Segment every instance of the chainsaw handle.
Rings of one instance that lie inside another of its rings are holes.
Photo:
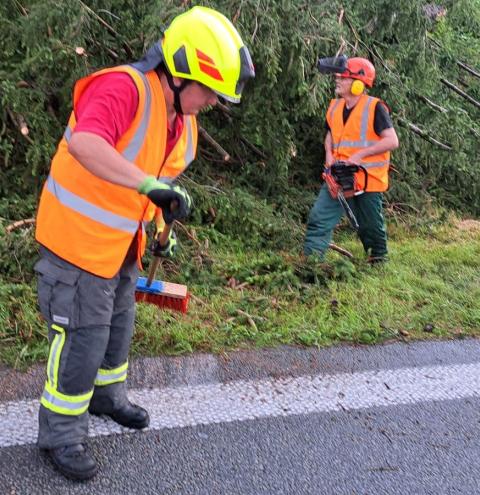
[[[362,171],[364,175],[364,187],[362,191],[360,191],[355,195],[357,195],[364,193],[367,189],[368,183],[368,173],[365,167],[361,165],[357,165],[359,171]]]
[[[359,164],[351,164],[345,161],[341,160],[340,161],[336,161],[329,167],[325,167],[325,173],[328,169],[330,174],[331,174],[331,168],[336,165],[348,167],[355,167],[355,171],[354,172],[356,173],[361,171],[363,173],[364,177],[364,186],[363,190],[356,192],[355,195],[359,195],[364,193],[366,191],[368,184],[368,173],[366,169],[363,165]]]

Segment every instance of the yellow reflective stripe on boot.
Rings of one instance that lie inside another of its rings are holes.
[[[81,395],[68,395],[60,393],[59,391],[52,388],[48,382],[46,382],[44,391],[41,398],[41,404],[48,409],[56,413],[67,415],[81,415],[87,411],[93,392],[93,388],[91,391]]]
[[[102,386],[125,381],[127,377],[128,361],[120,366],[116,368],[112,369],[99,369],[95,381],[95,386]]]
[[[56,413],[67,415],[79,415],[84,413],[88,408],[89,403],[93,393],[93,389],[88,393],[80,395],[69,395],[63,394],[58,391],[58,374],[61,355],[65,342],[65,329],[54,324],[50,327],[56,332],[51,344],[47,366],[47,379],[43,393],[40,402],[46,408]]]

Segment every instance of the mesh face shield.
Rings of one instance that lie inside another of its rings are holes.
[[[326,74],[344,73],[347,69],[347,58],[345,55],[341,55],[337,57],[332,57],[320,58],[317,63],[317,68],[321,74]]]

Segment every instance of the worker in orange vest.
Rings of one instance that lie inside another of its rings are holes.
[[[398,138],[392,123],[388,107],[380,99],[367,95],[366,88],[372,88],[375,78],[375,68],[368,59],[356,57],[348,59],[343,56],[320,59],[318,67],[322,73],[335,73],[335,91],[337,98],[332,100],[326,113],[325,168],[329,168],[336,162],[342,162],[353,165],[360,165],[366,170],[366,176],[359,171],[354,174],[356,191],[354,196],[347,200],[358,222],[358,234],[370,263],[386,261],[387,255],[387,238],[382,205],[383,193],[388,187],[388,175],[390,160],[390,152],[398,147]],[[343,215],[343,208],[331,195],[325,182],[308,216],[304,250],[305,255],[317,254],[321,260],[331,241],[333,231]]]
[[[72,113],[55,155],[41,195],[37,218],[36,238],[40,244],[41,257],[36,266],[40,310],[48,323],[50,347],[46,379],[39,412],[38,446],[47,451],[56,466],[64,475],[76,479],[90,479],[98,469],[85,444],[88,432],[88,413],[107,415],[122,426],[141,429],[149,425],[149,415],[145,409],[129,402],[126,391],[129,347],[134,328],[135,290],[140,260],[145,248],[145,226],[160,208],[166,224],[187,216],[191,203],[188,193],[173,182],[195,158],[197,142],[196,116],[199,111],[217,103],[219,97],[238,104],[247,80],[255,76],[249,53],[232,23],[216,10],[198,6],[176,17],[160,39],[139,62],[102,70],[78,81],[74,87]],[[171,236],[163,254],[169,256],[175,242]]]

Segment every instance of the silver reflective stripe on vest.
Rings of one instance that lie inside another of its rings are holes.
[[[64,139],[65,139],[68,144],[70,140],[72,135],[72,131],[69,125],[67,125],[67,126],[64,133]]]
[[[377,143],[379,141],[367,141],[368,121],[369,116],[370,108],[374,100],[369,96],[367,102],[363,110],[361,120],[360,137],[360,141],[342,141],[333,144],[333,149],[344,148],[363,148],[371,146]]]
[[[147,79],[144,74],[133,67],[129,66],[136,71],[143,81],[145,88],[145,104],[142,117],[139,125],[136,131],[125,150],[123,151],[122,155],[128,160],[133,162],[136,158],[143,144],[146,134],[150,118],[151,110],[151,102],[152,100],[150,86]],[[64,137],[67,143],[70,141],[73,130],[67,125],[64,133]]]
[[[373,103],[373,99],[372,97],[368,97],[368,99],[363,111],[361,122],[361,128],[360,139],[362,142],[366,142],[368,126],[368,121],[370,110],[371,104]],[[363,147],[368,146],[362,144],[361,146]]]
[[[195,156],[194,143],[192,126],[191,122],[191,118],[187,118],[186,121],[187,139],[187,143],[185,155],[185,168],[194,160]]]
[[[389,165],[389,161],[371,162],[363,162],[363,160],[361,164],[365,169],[380,167],[384,167],[385,165]]]
[[[65,401],[57,397],[50,393],[46,389],[41,396],[51,405],[73,411],[76,411],[80,409],[88,407],[91,397],[85,400],[77,402],[71,402]]]
[[[132,66],[128,66],[136,71],[143,81],[145,88],[145,103],[140,123],[135,133],[129,143],[127,147],[122,154],[126,159],[133,162],[136,158],[144,142],[150,118],[151,110],[151,102],[152,100],[150,86],[146,76]]]
[[[337,149],[341,147],[347,148],[351,148],[366,147],[371,146],[377,143],[379,141],[341,141],[337,144],[334,144],[332,148]]]
[[[135,234],[139,226],[139,222],[134,220],[129,219],[103,209],[92,204],[58,184],[50,174],[47,180],[47,188],[63,206],[70,208],[78,213],[95,221],[113,229],[120,230],[131,234]]]

